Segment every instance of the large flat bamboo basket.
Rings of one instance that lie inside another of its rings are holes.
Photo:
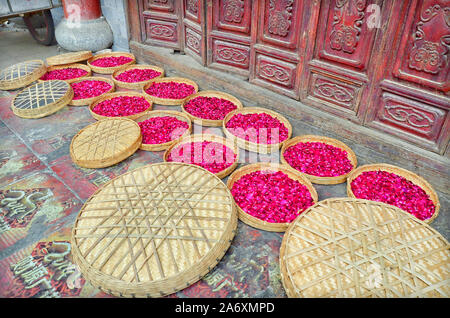
[[[448,241],[440,234],[425,223],[396,207],[378,202],[348,198],[334,198],[322,201],[311,207],[292,222],[284,235],[280,250],[280,269],[282,282],[288,296],[310,298],[315,297],[364,298],[379,297],[383,298],[402,297],[450,297],[450,251]]]
[[[220,143],[226,146],[232,150],[236,154],[236,158],[232,165],[225,169],[214,174],[218,177],[222,179],[229,175],[236,168],[238,164],[239,158],[239,149],[236,144],[229,140],[220,136],[211,134],[196,134],[194,135],[187,136],[178,140],[169,147],[167,149],[164,154],[164,161],[167,162],[167,159],[172,150],[176,147],[187,143],[207,141]]]
[[[174,293],[187,287],[196,282],[213,269],[227,251],[234,237],[237,224],[236,213],[230,192],[220,179],[202,168],[192,165],[177,163],[156,163],[139,168],[115,178],[94,193],[83,206],[73,226],[71,243],[73,258],[85,279],[105,292],[116,296],[133,297],[159,297]]]
[[[132,155],[140,146],[142,139],[140,128],[137,123],[132,120],[124,118],[112,118],[98,121],[85,127],[78,132],[73,138],[70,145],[70,153],[72,161],[79,166],[87,168],[101,168],[110,166],[122,161]]]
[[[257,171],[280,171],[288,175],[288,177],[299,182],[308,188],[308,189],[315,204],[318,200],[318,195],[314,187],[308,179],[296,170],[291,168],[290,166],[273,163],[255,163],[253,164],[245,165],[231,174],[227,181],[227,187],[231,190],[235,182],[245,175]],[[262,230],[274,232],[284,232],[291,223],[273,223],[262,220],[251,215],[244,211],[236,204],[238,212],[238,218],[243,222],[251,226]]]
[[[184,101],[192,95],[190,95],[186,97],[181,99],[177,99],[161,98],[147,94],[146,91],[153,83],[170,82],[184,83],[188,85],[192,85],[195,89],[195,93],[197,93],[199,89],[198,84],[191,80],[186,78],[176,77],[164,77],[162,78],[156,79],[145,85],[144,85],[142,90],[144,94],[145,94],[150,98],[151,98],[154,103],[161,105],[171,106],[175,106],[183,104]]]
[[[63,80],[69,83],[72,83],[81,79],[84,78],[91,76],[91,70],[87,65],[76,63],[72,64],[66,65],[50,66],[49,66],[45,72],[49,72],[55,70],[71,68],[75,68],[84,70],[88,73],[80,77],[69,79]],[[47,81],[40,78],[39,77],[38,82],[40,82]]]
[[[135,56],[133,54],[126,52],[111,52],[107,53],[104,53],[96,55],[87,60],[87,65],[91,68],[93,72],[101,74],[112,74],[116,71],[132,64],[135,64],[136,60]],[[127,63],[121,65],[110,67],[101,67],[93,65],[91,63],[96,60],[101,58],[108,57],[119,57],[122,56],[128,57],[133,59],[133,60]]]
[[[181,106],[183,112],[189,116],[193,122],[198,123],[203,126],[217,127],[221,127],[223,123],[223,120],[216,120],[206,119],[195,116],[188,112],[186,110],[184,106],[194,99],[200,96],[205,97],[212,97],[221,98],[229,101],[236,105],[237,109],[242,109],[243,106],[240,100],[233,96],[229,94],[223,92],[217,91],[208,90],[204,91],[201,91],[197,93],[192,95],[185,100]]]
[[[82,99],[78,99],[76,100],[72,99],[69,105],[74,106],[85,106],[89,105],[95,101],[95,100],[100,98],[105,95],[111,93],[115,91],[115,86],[114,81],[108,78],[101,77],[97,76],[93,77],[92,76],[90,77],[85,77],[77,80],[71,83],[72,84],[81,82],[86,81],[102,81],[107,83],[111,85],[111,89],[99,95],[89,98]]]
[[[0,72],[0,90],[13,90],[21,88],[26,86],[32,83],[37,80],[46,73],[46,66],[42,60],[29,60],[8,67],[4,69]]]
[[[253,152],[261,153],[265,154],[270,153],[277,151],[291,138],[292,134],[292,126],[288,120],[285,117],[278,113],[265,108],[253,107],[243,107],[245,108],[235,110],[231,112],[224,118],[222,126],[223,131],[227,138],[236,141],[239,147],[247,150]],[[269,144],[265,144],[252,142],[236,136],[229,131],[226,127],[227,122],[235,115],[240,114],[252,114],[254,113],[258,114],[261,113],[265,113],[271,116],[276,118],[285,125],[288,130],[288,135],[287,139],[279,143]]]
[[[153,110],[135,119],[138,123],[146,120],[150,118],[168,116],[173,117],[179,120],[186,122],[189,126],[185,133],[178,138],[173,140],[169,142],[158,144],[147,144],[141,143],[140,149],[148,151],[160,151],[165,150],[182,138],[187,136],[191,134],[192,130],[192,124],[190,118],[186,115],[180,112],[175,111],[159,110]]]
[[[100,97],[95,99],[89,106],[90,113],[95,119],[99,120],[111,118],[126,118],[134,120],[139,117],[152,110],[153,102],[147,95],[140,93],[129,91],[125,92],[117,92],[105,94]],[[93,111],[93,108],[98,104],[102,102],[116,97],[120,97],[121,96],[132,96],[141,97],[145,99],[149,103],[149,107],[143,111],[132,115],[126,116],[119,116],[113,117],[103,116],[98,114]]]
[[[393,165],[382,163],[377,164],[370,164],[361,166],[356,169],[348,176],[347,183],[347,194],[349,197],[356,198],[351,188],[351,182],[356,178],[362,173],[368,171],[384,171],[395,174],[404,178],[410,181],[414,184],[422,188],[430,198],[435,206],[435,212],[431,218],[424,220],[425,223],[431,223],[438,215],[440,208],[440,204],[439,199],[437,194],[433,188],[426,180],[414,173],[405,169]]]
[[[79,51],[75,52],[70,52],[46,58],[47,65],[51,66],[60,65],[70,64],[85,61],[92,57],[92,52],[90,51]]]
[[[23,118],[41,118],[57,112],[69,103],[73,96],[73,91],[71,87],[67,82],[59,80],[51,80],[38,83],[23,89],[12,99],[11,108],[14,114]]]
[[[299,143],[312,142],[318,142],[328,144],[344,150],[347,154],[348,159],[352,162],[353,169],[346,174],[334,177],[323,177],[307,174],[302,172],[312,183],[319,184],[339,184],[345,182],[352,171],[356,168],[357,164],[357,158],[353,150],[344,143],[338,140],[331,138],[322,136],[308,135],[303,135],[301,136],[297,136],[289,140],[284,143],[281,150],[281,154],[280,158],[282,163],[289,165],[284,158],[284,152],[290,147],[295,145]]]
[[[157,79],[162,78],[166,75],[164,69],[157,66],[151,65],[147,65],[139,64],[141,65],[133,64],[115,71],[112,75],[112,78],[117,86],[120,87],[128,89],[141,89],[147,84]],[[117,77],[118,76],[122,73],[133,69],[142,69],[146,70],[148,69],[156,71],[161,73],[160,75],[154,78],[148,80],[136,82],[131,82],[131,83],[118,80]]]

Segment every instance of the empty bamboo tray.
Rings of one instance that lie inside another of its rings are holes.
[[[78,51],[76,52],[70,52],[46,58],[47,65],[51,66],[60,65],[70,64],[85,61],[92,57],[92,52],[90,51]]]
[[[115,71],[112,75],[112,78],[117,86],[122,88],[131,89],[141,89],[147,84],[159,78],[161,78],[165,76],[165,74],[164,69],[157,66],[151,65],[141,65],[133,64]],[[118,76],[122,73],[134,69],[153,70],[158,72],[161,74],[151,79],[146,80],[137,82],[126,82],[118,80],[117,77]]]
[[[50,66],[46,69],[46,73],[54,70],[67,69],[72,68],[81,69],[87,72],[86,74],[79,77],[63,80],[69,83],[72,83],[81,79],[91,76],[91,69],[87,65],[76,63],[72,64],[66,65]],[[42,77],[37,80],[40,82],[46,81],[48,80],[43,80]]]
[[[190,85],[194,87],[196,94],[198,91],[198,84],[191,80],[186,78],[176,77],[164,77],[162,78],[156,79],[145,85],[142,90],[144,94],[146,94],[155,104],[171,106],[181,105],[188,98],[194,94],[192,94],[180,99],[161,98],[149,94],[145,91],[154,83],[171,82],[184,83]]]
[[[236,105],[237,109],[242,109],[243,106],[239,99],[229,94],[223,92],[217,91],[207,90],[205,91],[201,91],[195,94],[190,96],[185,100],[181,106],[183,112],[189,116],[193,122],[197,123],[203,126],[217,127],[221,127],[223,123],[223,120],[215,120],[202,118],[195,116],[190,113],[185,109],[185,105],[189,103],[192,100],[198,97],[212,97],[224,99],[229,101]]]
[[[0,90],[13,90],[21,88],[26,86],[38,80],[42,76],[46,73],[46,66],[42,60],[30,60],[15,64],[4,69],[0,73]]]
[[[383,298],[402,297],[450,297],[449,273],[450,255],[449,244],[445,238],[425,223],[396,207],[382,203],[351,198],[334,198],[321,201],[308,209],[292,222],[283,237],[280,252],[280,264],[281,280],[288,296],[310,298],[316,297],[361,298],[379,297]]]
[[[135,56],[133,54],[126,52],[110,52],[108,53],[104,53],[96,55],[87,60],[87,65],[91,68],[93,72],[101,74],[112,74],[116,71],[129,65],[134,64],[135,64],[136,60]],[[127,57],[133,59],[130,62],[115,66],[107,67],[103,67],[92,65],[92,62],[101,58],[108,57],[119,57],[122,56]]]
[[[105,95],[111,93],[115,91],[115,86],[114,81],[108,78],[101,77],[97,76],[92,76],[88,77],[85,77],[77,80],[71,83],[73,86],[73,84],[85,81],[102,81],[107,83],[112,86],[109,90],[99,95],[93,97],[81,99],[72,99],[69,105],[74,106],[84,106],[89,105],[95,101],[95,100],[100,98]]]
[[[368,171],[384,171],[395,174],[404,178],[423,189],[429,197],[435,206],[435,211],[432,217],[423,221],[426,223],[430,223],[437,217],[439,213],[440,205],[439,199],[437,194],[433,188],[426,180],[414,173],[405,169],[392,165],[381,163],[377,164],[369,164],[361,166],[356,169],[348,176],[347,183],[347,194],[349,197],[356,198],[351,188],[351,184],[354,179],[358,177],[362,173]]]
[[[182,138],[191,134],[192,128],[192,124],[190,118],[186,115],[180,112],[175,111],[161,110],[153,110],[135,119],[137,123],[144,121],[150,118],[166,116],[173,117],[179,120],[183,121],[187,123],[189,127],[180,137],[165,143],[157,144],[147,144],[141,143],[140,149],[148,151],[160,151],[165,150],[178,141]]]
[[[265,108],[253,107],[246,107],[232,111],[224,118],[222,126],[223,131],[226,137],[236,142],[239,147],[247,150],[253,152],[261,153],[265,154],[270,153],[277,151],[291,138],[292,134],[292,127],[289,121],[285,117],[278,113]],[[226,126],[229,120],[234,116],[238,114],[259,114],[261,113],[265,113],[277,119],[282,123],[283,123],[288,130],[288,135],[286,139],[281,142],[277,143],[269,144],[257,143],[238,137],[231,132]]]
[[[245,165],[232,173],[227,180],[227,187],[231,190],[233,188],[233,184],[243,176],[256,171],[280,171],[286,174],[290,178],[299,182],[303,185],[306,186],[310,193],[315,204],[318,200],[318,195],[315,189],[311,183],[307,178],[297,171],[288,166],[274,163],[255,163],[253,164]],[[262,230],[274,232],[284,232],[291,223],[275,223],[264,221],[247,213],[236,204],[238,212],[238,218],[243,222],[251,226]]]
[[[157,163],[141,167],[126,173],[112,180],[99,189],[86,201],[76,219],[72,231],[71,241],[73,258],[84,278],[94,286],[109,294],[126,297],[159,297],[174,293],[187,287],[196,282],[213,269],[227,251],[234,237],[237,224],[237,218],[231,194],[221,180],[204,169],[193,165],[174,163]]]
[[[281,154],[280,158],[282,163],[289,165],[289,163],[285,160],[284,155],[285,151],[290,147],[295,145],[299,143],[312,142],[318,142],[330,145],[339,148],[343,150],[347,153],[347,156],[353,166],[352,170],[345,174],[339,176],[331,177],[325,177],[317,176],[301,172],[313,183],[318,184],[329,184],[329,185],[342,183],[346,181],[351,172],[356,168],[357,164],[357,158],[353,150],[344,143],[338,140],[331,138],[322,136],[308,135],[303,135],[301,136],[297,136],[289,140],[284,143],[281,150]]]
[[[102,168],[110,166],[122,161],[132,155],[135,151],[139,149],[142,139],[140,128],[137,123],[132,120],[124,118],[111,118],[95,122],[81,129],[73,138],[70,145],[70,155],[73,162],[78,165],[85,168]]]

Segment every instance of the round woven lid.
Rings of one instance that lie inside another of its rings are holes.
[[[29,60],[8,67],[0,71],[0,90],[11,90],[20,88],[26,86],[39,79],[46,72],[46,68],[42,60]]]
[[[49,66],[58,65],[69,64],[83,61],[87,60],[92,57],[92,52],[90,51],[79,51],[77,52],[70,52],[50,57],[47,58],[46,61]]]
[[[70,147],[70,154],[72,159],[77,165],[87,168],[99,168],[111,166],[131,156],[140,146],[142,139],[139,125],[132,120],[124,118],[113,118],[99,121],[85,127],[77,134],[73,138]]]
[[[13,100],[11,106],[13,113],[20,117],[27,118],[39,118],[53,114],[68,104],[71,100],[73,96],[73,91],[70,85],[66,81],[58,80],[51,80],[37,83],[24,89],[17,94]]]
[[[280,251],[280,268],[283,285],[289,297],[438,297],[450,297],[450,253],[449,244],[440,234],[425,223],[396,207],[382,203],[352,198],[336,198],[321,201],[300,215],[290,226],[284,235]]]
[[[72,232],[72,255],[82,274],[90,283],[106,292],[117,296],[136,297],[158,297],[176,292],[191,285],[212,269],[221,259],[230,245],[236,230],[237,218],[232,199],[231,194],[221,180],[203,168],[187,164],[177,163],[156,163],[139,168],[111,180],[91,196],[82,208],[75,222]]]

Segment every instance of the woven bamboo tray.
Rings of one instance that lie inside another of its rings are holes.
[[[293,221],[284,235],[280,250],[280,269],[282,282],[288,296],[309,298],[316,297],[364,298],[377,297],[387,298],[396,297],[450,297],[449,275],[450,269],[450,255],[449,244],[444,237],[425,223],[398,208],[383,203],[349,198],[335,198],[322,201],[311,207]]]
[[[288,166],[274,163],[255,163],[253,164],[245,165],[231,174],[227,181],[227,187],[231,190],[235,182],[245,175],[257,171],[280,171],[288,175],[292,179],[298,181],[303,185],[307,187],[315,204],[318,200],[318,195],[314,187],[308,179],[296,170]],[[244,211],[236,204],[238,212],[238,218],[243,222],[251,226],[262,230],[274,232],[284,232],[291,223],[271,223],[252,216]]]
[[[37,83],[22,90],[14,97],[11,104],[11,108],[14,114],[23,118],[41,118],[57,112],[69,103],[73,96],[73,91],[71,87],[67,82],[59,80],[51,80]]]
[[[91,75],[91,69],[87,65],[77,63],[66,65],[53,66],[48,67],[46,72],[49,72],[54,70],[72,68],[76,68],[81,69],[87,71],[87,74],[80,77],[64,80],[68,83],[72,83],[81,79],[92,76]],[[40,78],[39,77],[38,82],[40,82],[47,81]]]
[[[152,110],[153,103],[152,101],[147,95],[135,92],[127,91],[129,92],[117,92],[105,94],[100,97],[96,99],[89,105],[89,109],[91,114],[95,119],[100,120],[110,118],[114,118],[112,117],[104,116],[97,114],[93,111],[93,108],[98,104],[106,100],[111,99],[115,97],[126,96],[132,96],[143,97],[149,103],[149,107],[145,110],[142,112],[127,116],[123,116],[113,117],[116,118],[126,118],[134,120],[135,119],[139,117]]]
[[[161,78],[165,76],[165,72],[164,69],[157,66],[149,65],[138,65],[134,64],[118,70],[117,70],[112,74],[112,78],[117,86],[120,87],[128,89],[141,89],[147,84],[157,79]],[[150,69],[161,73],[160,75],[154,78],[148,80],[137,82],[132,82],[132,83],[120,81],[116,77],[122,73],[130,70],[133,69]]]
[[[167,159],[171,151],[176,147],[183,144],[188,143],[205,141],[216,142],[220,143],[228,147],[233,150],[236,155],[236,159],[234,163],[230,166],[224,170],[215,173],[215,175],[221,179],[227,176],[237,167],[239,159],[239,149],[236,144],[227,139],[224,138],[217,135],[207,134],[195,134],[197,135],[192,135],[184,137],[180,139],[169,147],[167,149],[164,154],[163,158],[166,163]]]
[[[426,180],[414,173],[402,168],[392,165],[381,163],[377,164],[370,164],[361,166],[356,169],[348,176],[347,183],[347,195],[350,197],[355,198],[355,196],[351,189],[351,182],[356,178],[362,173],[368,171],[384,171],[398,175],[410,181],[416,185],[422,188],[431,199],[435,206],[435,212],[432,217],[423,221],[424,222],[429,224],[437,217],[439,213],[440,205],[439,199],[437,194],[433,188]]]
[[[42,60],[31,60],[23,62],[7,67],[0,72],[0,90],[13,90],[21,88],[26,86],[32,83],[37,80],[46,73],[46,66]]]
[[[211,97],[222,98],[227,100],[231,102],[237,106],[237,109],[242,109],[243,106],[240,100],[233,96],[229,94],[223,92],[207,90],[205,91],[201,91],[197,93],[192,95],[185,100],[181,106],[183,112],[187,114],[195,123],[198,123],[203,126],[217,127],[221,127],[223,123],[223,120],[216,120],[204,119],[193,115],[186,111],[184,106],[189,103],[189,101],[196,98],[200,96],[205,97]]]
[[[291,138],[292,134],[292,127],[289,121],[285,117],[278,113],[264,108],[254,107],[243,107],[245,108],[235,110],[231,112],[224,118],[222,126],[223,131],[226,137],[232,140],[236,141],[239,147],[247,150],[253,152],[261,153],[265,154],[277,151]],[[226,127],[227,122],[236,114],[251,114],[253,113],[265,113],[271,116],[276,118],[285,125],[288,130],[288,137],[284,141],[280,143],[270,144],[261,144],[252,142],[238,137],[232,134]]]
[[[90,51],[79,51],[75,52],[70,52],[46,58],[47,65],[51,66],[60,65],[70,64],[85,61],[92,57],[92,52]]]
[[[112,295],[128,297],[159,297],[174,293],[187,287],[199,280],[216,266],[228,249],[234,237],[237,224],[236,213],[230,192],[220,179],[202,168],[192,165],[177,163],[156,163],[139,168],[115,178],[94,193],[83,206],[73,226],[71,241],[73,258],[82,274],[91,284]]]
[[[82,99],[78,99],[76,100],[72,99],[69,105],[74,106],[84,106],[89,105],[95,101],[96,99],[100,98],[105,95],[111,93],[115,91],[115,86],[114,81],[108,78],[101,77],[97,76],[93,77],[86,77],[79,79],[76,81],[72,82],[72,84],[77,83],[84,81],[90,80],[97,81],[101,81],[106,82],[111,85],[111,89],[105,92],[104,93],[94,97]]]
[[[83,128],[74,136],[70,145],[70,155],[73,162],[78,165],[85,168],[101,168],[111,166],[131,156],[140,146],[142,139],[140,128],[137,123],[132,120],[124,118],[111,118],[98,121]]]
[[[329,185],[338,184],[342,183],[346,181],[349,174],[356,168],[357,164],[357,158],[355,154],[352,149],[342,142],[338,140],[331,138],[322,136],[308,135],[303,135],[301,136],[297,136],[285,142],[282,147],[280,159],[283,164],[289,165],[284,158],[284,152],[290,147],[295,145],[299,143],[312,142],[319,142],[331,145],[339,148],[343,150],[347,153],[348,158],[351,162],[353,166],[352,170],[346,174],[334,177],[323,177],[307,174],[302,172],[312,183]]]
[[[171,106],[181,105],[188,98],[194,94],[181,99],[175,99],[161,98],[147,94],[146,91],[152,84],[152,83],[171,82],[184,83],[190,85],[192,85],[195,89],[195,93],[197,93],[199,88],[198,89],[198,84],[191,80],[186,78],[176,77],[164,77],[152,81],[148,84],[144,85],[142,90],[144,94],[145,94],[150,98],[152,99],[155,104]]]
[[[136,60],[135,56],[133,54],[126,52],[107,52],[109,53],[104,53],[96,55],[87,60],[87,64],[95,73],[104,74],[112,74],[116,71],[132,64],[135,64]],[[112,67],[100,67],[90,64],[94,61],[100,58],[109,57],[120,57],[118,56],[123,56],[128,57],[133,59],[133,60],[127,63],[120,65]]]
[[[169,116],[177,118],[179,120],[186,122],[189,126],[183,135],[178,138],[166,143],[158,144],[147,144],[141,143],[140,149],[148,151],[160,151],[165,150],[182,138],[191,134],[192,130],[192,124],[190,118],[184,114],[180,112],[175,111],[157,110],[153,110],[135,119],[138,123],[146,120],[150,118],[156,117]]]

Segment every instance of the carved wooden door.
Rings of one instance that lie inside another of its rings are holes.
[[[191,56],[204,66],[206,63],[206,30],[205,7],[205,0],[183,0],[183,28],[182,28],[184,43],[184,49],[185,53]]]

